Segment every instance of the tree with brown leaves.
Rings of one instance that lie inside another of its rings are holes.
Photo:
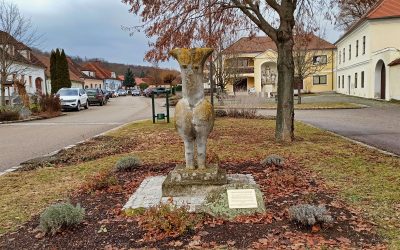
[[[155,42],[151,43],[151,49],[146,55],[146,60],[168,60],[168,51],[176,47],[208,46],[217,47],[220,38],[224,35],[234,34],[247,32],[252,34],[261,31],[270,37],[276,44],[278,51],[278,102],[275,137],[277,141],[291,142],[294,138],[294,118],[293,83],[294,79],[293,40],[293,28],[295,24],[296,14],[313,19],[315,7],[325,4],[325,0],[214,0],[184,0],[180,1],[170,0],[155,0],[151,1],[141,0],[121,0],[131,6],[131,12],[141,17],[143,25],[131,28],[130,30],[143,29],[147,36],[156,38]],[[211,33],[209,25],[210,18],[212,20]]]

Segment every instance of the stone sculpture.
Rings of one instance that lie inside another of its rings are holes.
[[[175,108],[175,126],[179,134],[184,139],[186,167],[188,169],[206,169],[206,146],[208,135],[212,131],[214,123],[214,112],[211,103],[204,98],[203,71],[204,63],[214,50],[210,48],[194,48],[192,49],[178,48],[171,51],[170,53],[180,64],[182,75],[182,98],[177,104]],[[194,153],[195,143],[197,147],[197,166],[194,161]]]

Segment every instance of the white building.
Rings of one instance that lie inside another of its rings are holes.
[[[398,60],[400,57],[400,0],[381,0],[369,11],[342,36],[336,43],[337,48],[336,79],[335,90],[339,93],[356,96],[388,100],[393,99],[400,100],[400,61]]]
[[[7,78],[6,91],[5,95],[7,104],[9,101],[10,97],[14,95],[16,90],[14,89],[13,80],[17,79],[25,83],[26,92],[31,95],[39,93],[46,93],[47,87],[45,83],[46,78],[45,75],[45,66],[33,54],[30,48],[15,39],[7,33],[0,31],[0,48],[2,59],[7,58],[11,58],[8,64],[12,66],[6,67]],[[6,50],[2,49],[6,48]]]

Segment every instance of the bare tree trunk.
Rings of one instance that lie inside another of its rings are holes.
[[[298,83],[297,81],[298,96],[298,104],[301,104],[301,85],[303,84],[303,80],[301,79],[300,81],[300,78]]]
[[[285,39],[285,41],[281,41],[278,45],[278,100],[276,122],[276,128],[275,137],[277,141],[282,142],[290,142],[294,140],[294,72],[293,47],[293,39]]]
[[[6,76],[3,75],[5,74],[1,74],[0,79],[1,77],[0,81],[1,79],[1,106],[5,106],[6,103],[5,98],[5,88],[6,80]]]

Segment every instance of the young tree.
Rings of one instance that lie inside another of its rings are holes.
[[[69,68],[67,58],[65,53],[64,50],[62,50],[56,49],[55,53],[53,50],[51,57],[50,58],[50,71],[51,77],[52,93],[56,93],[59,89],[64,88],[69,88],[71,87],[71,83],[69,73]]]
[[[60,53],[59,49],[56,49],[56,51],[52,50],[50,58],[50,76],[52,88],[52,93],[56,93],[60,88],[58,85],[57,72],[57,61],[59,60],[60,54]]]
[[[320,37],[315,36],[313,29],[310,29],[301,24],[301,22],[298,22],[295,28],[294,45],[293,50],[295,69],[295,84],[297,85],[298,95],[298,104],[301,104],[301,87],[305,79],[310,76],[324,69],[333,59],[333,52],[327,55],[323,54],[329,49],[324,42]]]
[[[371,8],[380,0],[340,0],[331,2],[339,8],[339,13],[336,19],[336,25],[339,29],[343,30],[347,30],[367,12]]]
[[[21,50],[25,50],[30,51],[29,47],[36,46],[39,39],[40,38],[32,26],[31,20],[24,17],[20,12],[17,5],[0,0],[0,65],[1,105],[5,106],[5,87],[7,80],[13,76],[20,76],[29,71],[29,67],[25,64],[21,62],[21,57],[18,55]]]
[[[132,6],[131,12],[141,16],[147,37],[157,37],[145,58],[149,60],[168,60],[168,51],[175,47],[189,47],[199,42],[214,48],[223,34],[234,34],[238,32],[243,32],[243,29],[254,31],[260,30],[270,37],[276,44],[278,52],[278,101],[275,137],[277,141],[291,142],[294,138],[294,114],[293,91],[294,71],[293,48],[293,28],[295,24],[295,15],[303,15],[313,19],[316,4],[325,4],[325,0],[260,0],[256,1],[250,0],[200,0],[196,1],[186,0],[179,1],[171,0],[155,0],[151,1],[137,0],[122,0]],[[211,33],[208,20],[212,17]]]
[[[136,86],[136,84],[133,72],[132,71],[130,68],[128,68],[125,74],[124,79],[125,77],[124,82],[124,86],[130,88]]]

